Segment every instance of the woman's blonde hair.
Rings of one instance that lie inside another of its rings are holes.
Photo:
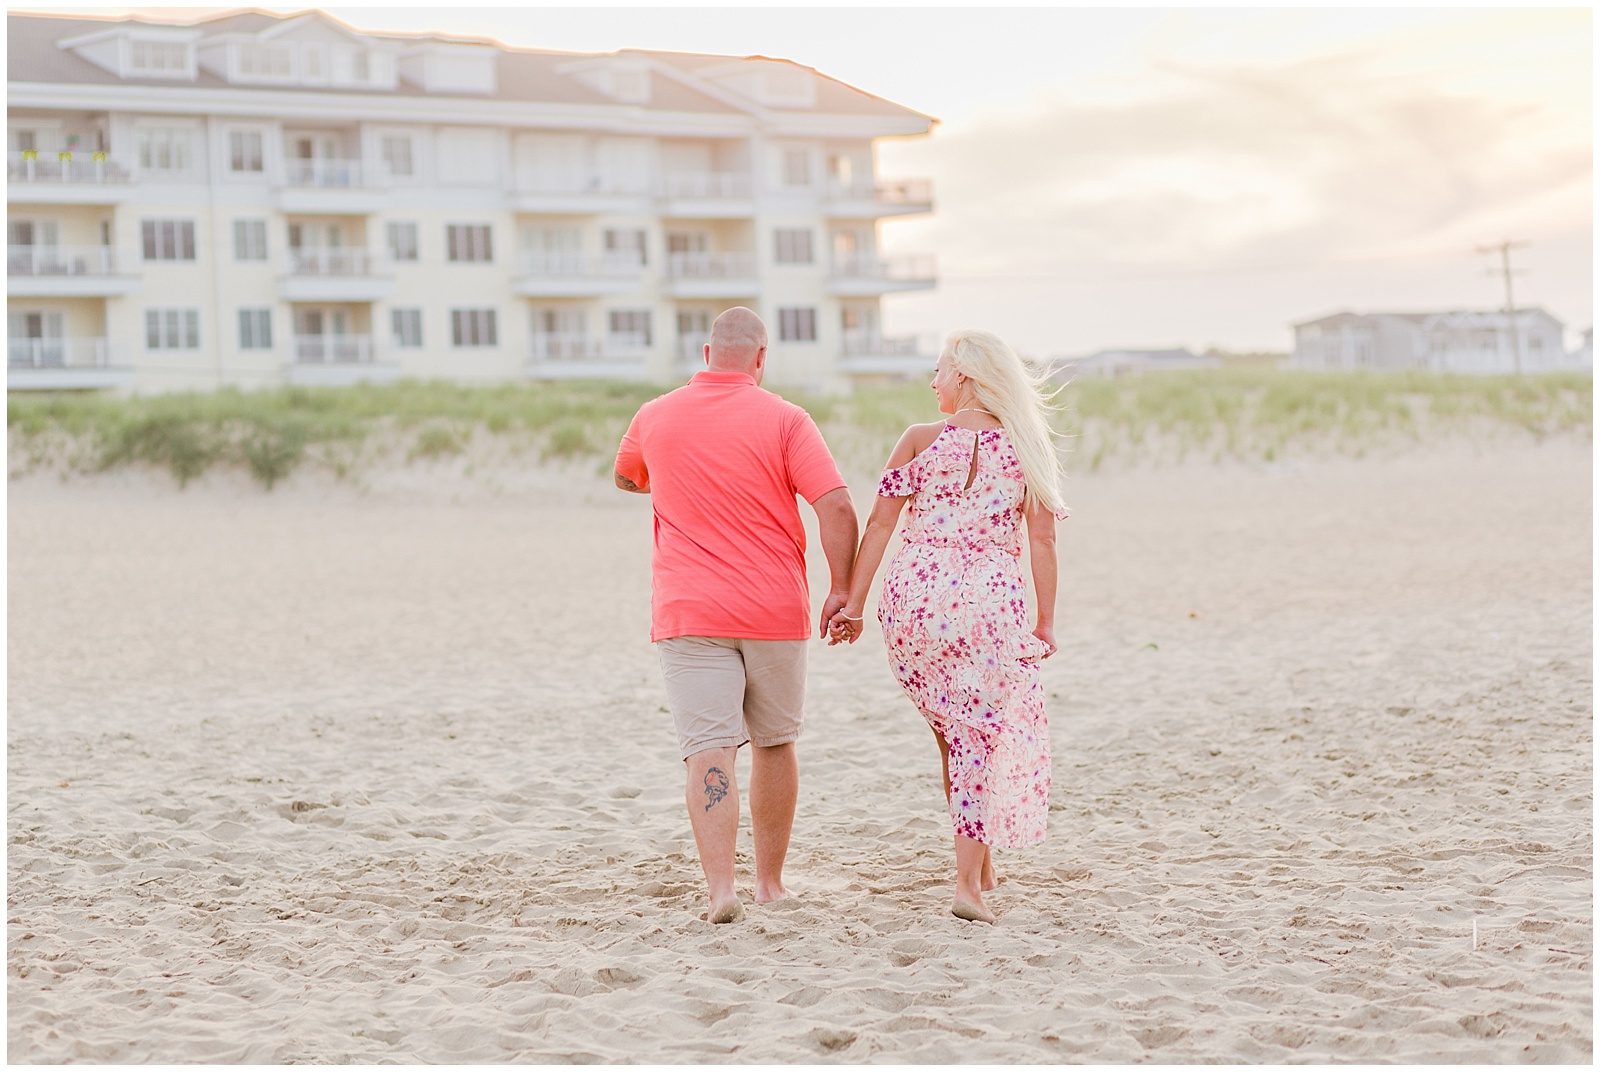
[[[1024,505],[1028,510],[1040,505],[1054,512],[1064,505],[1061,483],[1065,472],[1055,448],[1053,431],[1048,422],[1054,392],[1044,390],[1046,373],[1032,374],[1014,350],[995,334],[984,330],[962,329],[950,333],[942,351],[951,358],[951,367],[972,381],[978,402],[1000,420],[1010,437],[1022,468],[1026,486]]]

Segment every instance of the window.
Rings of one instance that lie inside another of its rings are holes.
[[[267,243],[266,220],[234,220],[233,227],[234,256],[237,261],[263,261],[267,259]]]
[[[608,316],[608,327],[612,344],[624,347],[643,348],[651,345],[651,315],[649,310],[612,310]]]
[[[816,340],[816,312],[814,308],[779,308],[780,341],[812,342]]]
[[[708,250],[708,236],[703,232],[668,232],[666,236],[666,247],[668,255],[680,253],[702,253]]]
[[[188,48],[187,44],[135,41],[130,43],[130,74],[138,74],[171,77],[188,75]]]
[[[453,345],[459,347],[488,347],[497,345],[496,312],[492,309],[453,309],[451,313]]]
[[[145,260],[178,260],[195,261],[195,230],[193,221],[169,220],[143,220],[142,225],[143,256]]]
[[[650,80],[648,71],[633,69],[619,69],[612,72],[612,83],[614,95],[619,101],[631,103],[648,103],[650,99]]]
[[[198,309],[147,309],[145,315],[147,348],[153,350],[192,350],[199,349]]]
[[[775,233],[775,259],[777,263],[800,264],[813,263],[812,234],[809,229],[777,229]]]
[[[810,153],[800,148],[795,150],[786,150],[783,155],[783,172],[785,185],[803,187],[811,185],[810,164]]]
[[[239,332],[239,347],[243,350],[272,348],[271,320],[271,310],[264,308],[242,308],[238,310]]]
[[[392,334],[395,346],[405,348],[420,348],[422,344],[422,311],[416,308],[396,308],[391,311]]]
[[[447,225],[447,238],[448,260],[454,262],[487,262],[492,260],[490,225]]]
[[[141,169],[163,171],[187,171],[191,168],[190,130],[186,128],[150,127],[139,129],[137,137],[139,165]]]
[[[272,80],[289,78],[292,73],[292,59],[290,50],[287,46],[277,45],[245,44],[239,47],[239,74],[248,79]]]
[[[646,264],[646,234],[644,230],[633,230],[607,229],[603,235],[604,249],[607,254],[634,254],[640,264]]]
[[[387,242],[390,258],[395,261],[417,262],[418,258],[418,228],[415,222],[391,222],[387,224]]]
[[[232,131],[229,136],[230,152],[230,170],[237,173],[259,173],[263,171],[263,139],[260,131]]]
[[[409,177],[414,175],[412,140],[409,136],[384,136],[381,141],[382,158],[387,166],[389,173],[394,176]],[[364,75],[361,80],[366,81]]]
[[[356,49],[351,57],[352,80],[357,83],[365,83],[371,80],[369,56],[367,50]],[[409,170],[406,174],[410,174]]]
[[[310,82],[320,82],[326,80],[326,66],[324,49],[320,46],[314,45],[306,45],[302,51],[303,81]]]

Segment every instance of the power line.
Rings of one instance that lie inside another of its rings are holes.
[[[1504,240],[1497,245],[1477,246],[1475,251],[1480,254],[1491,254],[1499,252],[1502,266],[1498,272],[1491,268],[1484,274],[1488,275],[1503,274],[1506,293],[1506,308],[1512,345],[1516,372],[1519,376],[1523,372],[1520,348],[1520,335],[1517,325],[1512,281],[1514,273],[1510,261],[1510,249],[1517,247],[1525,247],[1531,243],[1524,241]]]

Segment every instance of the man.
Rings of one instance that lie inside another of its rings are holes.
[[[652,626],[686,773],[686,803],[708,888],[711,923],[731,923],[743,912],[734,887],[734,857],[740,805],[733,764],[738,746],[753,744],[750,795],[756,866],[755,900],[760,904],[788,897],[782,875],[799,787],[795,741],[801,732],[809,616],[804,531],[796,501],[797,493],[815,509],[832,580],[819,622],[819,636],[847,598],[857,536],[857,516],[847,488],[812,419],[802,409],[760,388],[767,356],[768,332],[756,313],[738,306],[717,317],[704,350],[705,367],[683,387],[641,406],[619,445],[614,482],[624,490],[652,495],[654,522]]]

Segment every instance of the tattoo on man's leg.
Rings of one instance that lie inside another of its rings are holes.
[[[720,768],[712,767],[708,771],[704,778],[704,790],[707,797],[707,803],[704,810],[708,811],[727,796],[730,784],[728,777]]]

